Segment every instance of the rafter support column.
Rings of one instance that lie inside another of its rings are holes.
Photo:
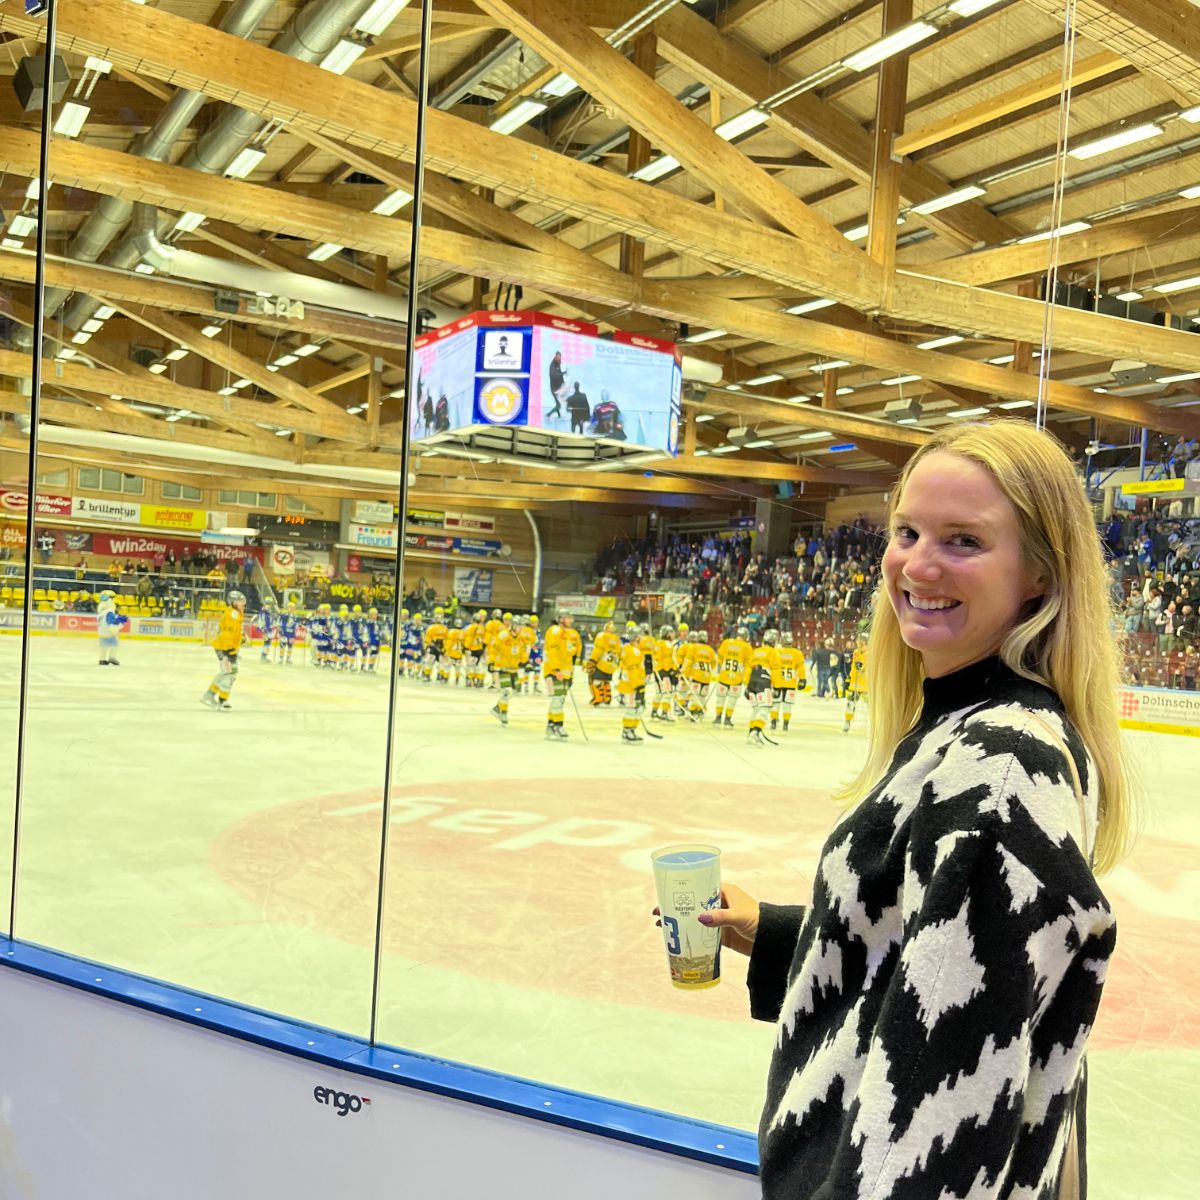
[[[631,62],[652,81],[655,77],[657,64],[657,39],[652,28],[641,34],[633,43]],[[641,277],[645,264],[645,242],[628,234],[623,234],[621,241],[620,265],[623,272],[637,278]],[[650,141],[634,127],[630,127],[628,139],[627,169],[630,173],[644,166],[650,159]]]
[[[908,78],[908,54],[899,54],[885,60],[879,68],[867,252],[882,267],[883,309],[890,307],[896,260],[896,222],[899,210],[901,189],[901,162],[894,152],[895,138],[903,132]],[[884,0],[881,33],[885,36],[912,20],[913,0]]]

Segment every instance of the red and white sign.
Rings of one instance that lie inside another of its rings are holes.
[[[446,529],[454,529],[479,532],[495,532],[495,519],[477,514],[446,512],[443,519],[443,524]]]
[[[132,558],[152,558],[157,554],[174,550],[178,558],[182,558],[184,550],[194,546],[194,542],[154,535],[136,534],[123,535],[95,532],[92,536],[92,549],[94,553],[103,557]],[[263,549],[258,546],[235,546],[205,543],[202,548],[202,552],[222,562],[241,561],[248,555],[263,561]]]
[[[517,312],[511,311],[486,310],[474,312],[420,336],[414,344],[418,347],[442,340],[471,327],[545,326],[568,332],[594,337],[598,335],[600,329],[594,324],[536,311]],[[670,353],[673,349],[673,343],[664,343]]]
[[[72,513],[72,500],[70,496],[50,495],[38,493],[36,504],[36,516],[66,516]],[[0,510],[15,514],[24,514],[28,507],[28,493],[23,491],[9,490],[0,490]]]
[[[296,557],[293,548],[285,544],[274,544],[270,546],[269,569],[274,575],[284,577],[293,576],[296,571]]]

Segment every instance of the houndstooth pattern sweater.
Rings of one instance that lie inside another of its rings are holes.
[[[775,1200],[1053,1200],[1074,1109],[1083,1162],[1084,1052],[1115,941],[1115,921],[1080,848],[1080,806],[1064,751],[1031,714],[1047,722],[1071,749],[1084,789],[1088,845],[1094,844],[1097,794],[1094,769],[1057,696],[991,658],[925,684],[922,717],[897,748],[884,779],[837,825],[823,849],[809,908],[763,906],[749,976],[752,1014],[779,1023],[759,1133],[763,1197]]]

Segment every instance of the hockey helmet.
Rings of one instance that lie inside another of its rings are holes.
[[[440,617],[444,615],[444,608],[441,606],[435,606],[433,616]]]
[[[502,614],[500,608],[494,608],[491,612],[491,619],[497,620],[502,618]]]
[[[235,605],[239,603],[245,604],[246,598],[245,594],[240,591],[235,589],[230,591],[228,594],[229,603]]]
[[[416,623],[422,623],[424,620],[424,615],[418,611],[414,616],[413,619]]]
[[[531,614],[528,619],[528,623],[534,627],[538,626],[539,622],[539,617],[535,614]]]
[[[504,612],[502,619],[506,622],[511,622],[513,619],[513,614],[510,612]]]
[[[487,614],[486,610],[480,609],[475,612],[474,619],[480,622],[486,620]]]
[[[652,632],[650,624],[644,622],[639,625],[639,633],[642,635],[648,635]]]
[[[763,633],[762,641],[764,645],[772,646],[777,644],[779,639],[779,632],[773,629],[768,629]]]
[[[378,616],[378,611],[376,607],[373,606],[368,609],[368,617],[374,618]]]
[[[341,603],[339,607],[338,611],[340,615],[349,613],[349,608],[345,603]]]
[[[331,612],[331,604],[327,602],[323,602],[318,607],[318,612],[327,614]]]
[[[689,642],[694,643],[699,643],[700,639],[700,630],[690,631],[688,637]]]
[[[454,629],[460,629],[464,626],[461,618],[456,618],[454,621]],[[371,611],[374,612],[374,610]]]
[[[665,639],[673,636],[675,631],[673,627],[669,625],[662,625],[659,631],[660,637]]]
[[[408,618],[410,615],[409,609],[403,608],[400,613],[402,619]]]
[[[352,610],[353,614],[362,614],[363,610],[361,605],[355,604]]]
[[[690,627],[686,622],[679,622],[678,631],[681,636],[689,633]]]
[[[749,640],[749,630],[747,626],[743,625],[739,625],[736,630],[736,636],[740,639],[745,640]]]
[[[706,631],[702,630],[698,633],[699,642],[707,644],[708,640],[708,635]]]
[[[631,619],[626,621],[626,632],[632,632],[637,631],[639,627],[637,622]]]
[[[794,638],[792,632],[784,631],[781,636],[782,645],[789,647],[794,645]]]
[[[275,600],[270,597],[264,598],[263,604],[264,610],[274,610],[276,606]]]
[[[98,599],[101,601],[115,601],[115,592],[110,589],[105,589],[99,593]]]

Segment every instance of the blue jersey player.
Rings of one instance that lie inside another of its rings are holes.
[[[294,644],[300,625],[300,618],[297,611],[297,604],[293,601],[288,603],[285,611],[279,614],[278,625],[279,663],[291,663]]]
[[[384,626],[375,607],[370,607],[362,626],[362,631],[364,640],[362,644],[363,662],[362,670],[372,672],[376,670],[381,645],[383,640]]]
[[[263,607],[256,622],[262,633],[262,662],[270,661],[272,645],[276,645],[278,638],[279,614],[273,599],[268,598],[263,601]]]
[[[333,620],[331,606],[327,603],[322,603],[308,620],[308,638],[312,641],[314,666],[325,667],[332,665],[332,656]]]

